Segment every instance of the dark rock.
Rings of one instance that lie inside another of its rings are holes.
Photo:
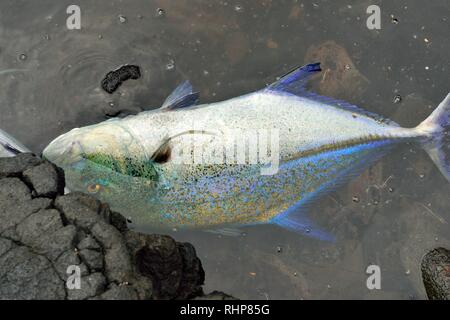
[[[43,162],[42,160],[30,153],[22,153],[14,157],[0,158],[0,178],[5,177],[9,177],[18,176],[22,174],[22,172],[29,168],[37,165]]]
[[[123,285],[119,286],[113,283],[108,290],[103,293],[103,294],[99,296],[99,299],[106,300],[134,300],[138,299],[137,293],[135,291],[132,287],[127,285]]]
[[[4,180],[10,180],[8,179],[2,179],[0,182],[0,215],[2,223],[0,225],[0,234],[3,234],[7,230],[14,227],[28,216],[42,209],[46,209],[50,207],[53,202],[49,199],[41,198],[31,199],[31,195],[27,195],[22,189],[24,185],[17,183],[12,184]],[[12,192],[14,190],[18,192],[13,196],[3,196],[5,195],[2,191],[4,187]],[[16,189],[11,188],[16,186]],[[20,196],[21,192],[23,196]]]
[[[28,169],[23,172],[23,176],[25,180],[28,184],[31,184],[36,192],[37,196],[48,197],[54,197],[59,194],[60,195],[64,193],[64,186],[65,184],[63,171],[54,165],[48,162],[45,162],[37,166]]]
[[[80,289],[73,289],[68,291],[68,299],[73,300],[82,300],[95,297],[103,292],[106,285],[106,280],[104,276],[100,273],[94,273],[87,276],[81,277]]]
[[[75,265],[80,267],[80,275],[83,276],[89,275],[89,271],[87,267],[81,260],[78,253],[74,250],[67,250],[62,254],[58,257],[54,264],[55,268],[59,275],[62,280],[66,281],[71,273],[68,273],[68,266]]]
[[[66,295],[63,283],[52,266],[49,260],[43,256],[35,254],[25,246],[13,246],[15,247],[0,257],[0,299],[64,299]]]
[[[88,249],[100,251],[101,250],[101,246],[99,244],[91,235],[87,235],[81,240],[77,246],[77,247],[79,250]]]
[[[129,79],[140,79],[141,75],[139,66],[131,65],[125,65],[113,71],[109,72],[101,82],[101,87],[107,92],[111,94],[125,81]]]
[[[98,214],[99,202],[93,198],[78,192],[74,192],[66,195],[57,197],[55,201],[55,206],[59,211],[64,213],[64,218],[68,223],[73,224],[81,228],[86,229],[91,229],[93,225],[102,220],[102,218]]]
[[[189,243],[177,243],[177,246],[182,258],[182,263],[183,267],[182,271],[182,275],[179,288],[178,289],[177,296],[182,299],[190,298],[195,296],[199,296],[203,294],[202,285],[204,284],[205,276],[202,266],[201,262],[196,254],[195,248]]]
[[[95,270],[97,271],[102,270],[103,266],[103,255],[101,252],[93,250],[88,249],[84,249],[79,252],[79,255],[91,270]]]
[[[204,280],[204,272],[200,262],[195,253],[195,249],[189,244],[184,244],[176,243],[170,236],[156,235],[145,235],[132,233],[128,233],[129,236],[127,240],[128,244],[133,248],[135,262],[140,273],[150,277],[153,281],[154,291],[154,297],[161,299],[167,299],[173,297],[184,299],[191,298],[202,294],[202,287]]]
[[[31,193],[29,189],[22,181],[17,178],[6,178],[1,180],[0,189],[0,197],[3,201],[7,202],[12,201],[12,202],[29,200],[31,199]]]
[[[450,300],[450,250],[443,248],[437,248],[426,254],[422,260],[421,267],[423,282],[429,299],[436,300]]]
[[[193,298],[203,294],[204,271],[192,245],[185,243],[178,243],[168,236],[139,234],[128,229],[126,219],[121,215],[110,210],[109,206],[88,195],[78,192],[62,195],[64,184],[63,172],[49,163],[28,155],[21,155],[4,161],[0,159],[1,176],[0,181],[0,271],[0,299],[180,299]],[[70,288],[70,284],[76,276],[80,277],[80,288]],[[34,198],[32,192],[39,197]]]

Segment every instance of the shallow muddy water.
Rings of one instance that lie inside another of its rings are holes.
[[[450,53],[450,5],[447,0],[361,1],[221,1],[199,0],[110,1],[2,0],[0,4],[0,70],[10,70],[0,75],[0,126],[38,154],[55,137],[73,128],[95,123],[113,116],[121,116],[158,107],[182,79],[189,79],[200,94],[201,102],[218,101],[260,89],[297,65],[321,61],[323,72],[312,81],[312,88],[323,95],[343,99],[369,110],[391,118],[404,126],[415,126],[429,114],[449,92]],[[450,244],[450,185],[434,166],[424,151],[412,145],[405,145],[395,150],[354,180],[340,187],[308,208],[309,217],[338,237],[336,243],[322,242],[269,225],[243,228],[242,236],[232,237],[197,231],[175,231],[170,233],[179,241],[188,241],[194,245],[206,271],[205,291],[219,289],[240,298],[267,299],[377,299],[381,298],[426,299],[420,273],[420,259],[429,249]],[[140,65],[142,76],[139,80],[129,80],[111,95],[101,90],[100,83],[106,73],[124,64]],[[66,9],[73,3],[81,8],[81,30],[68,30]],[[370,264],[381,267],[381,290],[368,290],[366,269]],[[374,4],[381,8],[381,30],[368,30],[366,7]]]

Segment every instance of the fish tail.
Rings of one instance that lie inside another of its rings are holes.
[[[450,92],[446,97],[432,113],[428,118],[418,125],[415,129],[420,135],[426,137],[423,141],[423,147],[435,164],[450,183]]]
[[[31,151],[18,141],[14,138],[4,131],[0,129],[0,157],[7,157],[17,155],[18,153],[31,152]]]

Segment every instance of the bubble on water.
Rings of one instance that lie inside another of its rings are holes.
[[[167,71],[168,70],[173,70],[175,67],[175,61],[171,59],[172,60],[169,60],[165,67]]]
[[[115,102],[111,101],[107,103],[109,104],[108,105],[112,108],[116,105],[113,103]]]
[[[278,253],[281,253],[282,251],[282,247],[278,246],[276,249]]]
[[[126,23],[127,22],[127,18],[123,15],[119,15],[118,18],[119,18],[119,22],[122,23]]]
[[[396,24],[400,23],[399,22],[399,21],[395,16],[391,14],[390,18],[391,16],[391,23]]]
[[[398,95],[395,95],[393,99],[393,103],[397,104],[401,102],[402,100],[402,99],[401,95],[397,94]]]
[[[360,200],[358,196],[353,196],[352,199],[353,202],[358,203],[359,203]]]
[[[244,9],[242,5],[238,4],[237,3],[234,7],[234,9],[236,12],[240,12],[239,13],[244,11]]]
[[[160,8],[157,8],[156,12],[157,16],[161,17],[165,16],[166,13],[164,9]]]
[[[21,54],[20,54],[18,58],[20,59],[18,60],[25,61],[27,59],[27,55],[23,53]]]

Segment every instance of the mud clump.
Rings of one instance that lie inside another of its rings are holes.
[[[128,229],[125,218],[121,214],[111,211],[109,206],[86,194],[75,192],[64,195],[64,174],[62,170],[50,163],[31,154],[20,154],[15,157],[0,159],[0,299],[70,299],[74,300],[93,299],[186,299],[204,296],[202,287],[205,275],[200,261],[193,246],[187,243],[179,243],[168,236],[140,234]],[[78,271],[80,288],[70,286],[71,280]]]
[[[121,86],[124,81],[131,79],[135,80],[140,78],[141,74],[139,66],[131,65],[125,65],[113,71],[109,72],[101,82],[101,87],[107,92],[111,94],[117,90]]]

